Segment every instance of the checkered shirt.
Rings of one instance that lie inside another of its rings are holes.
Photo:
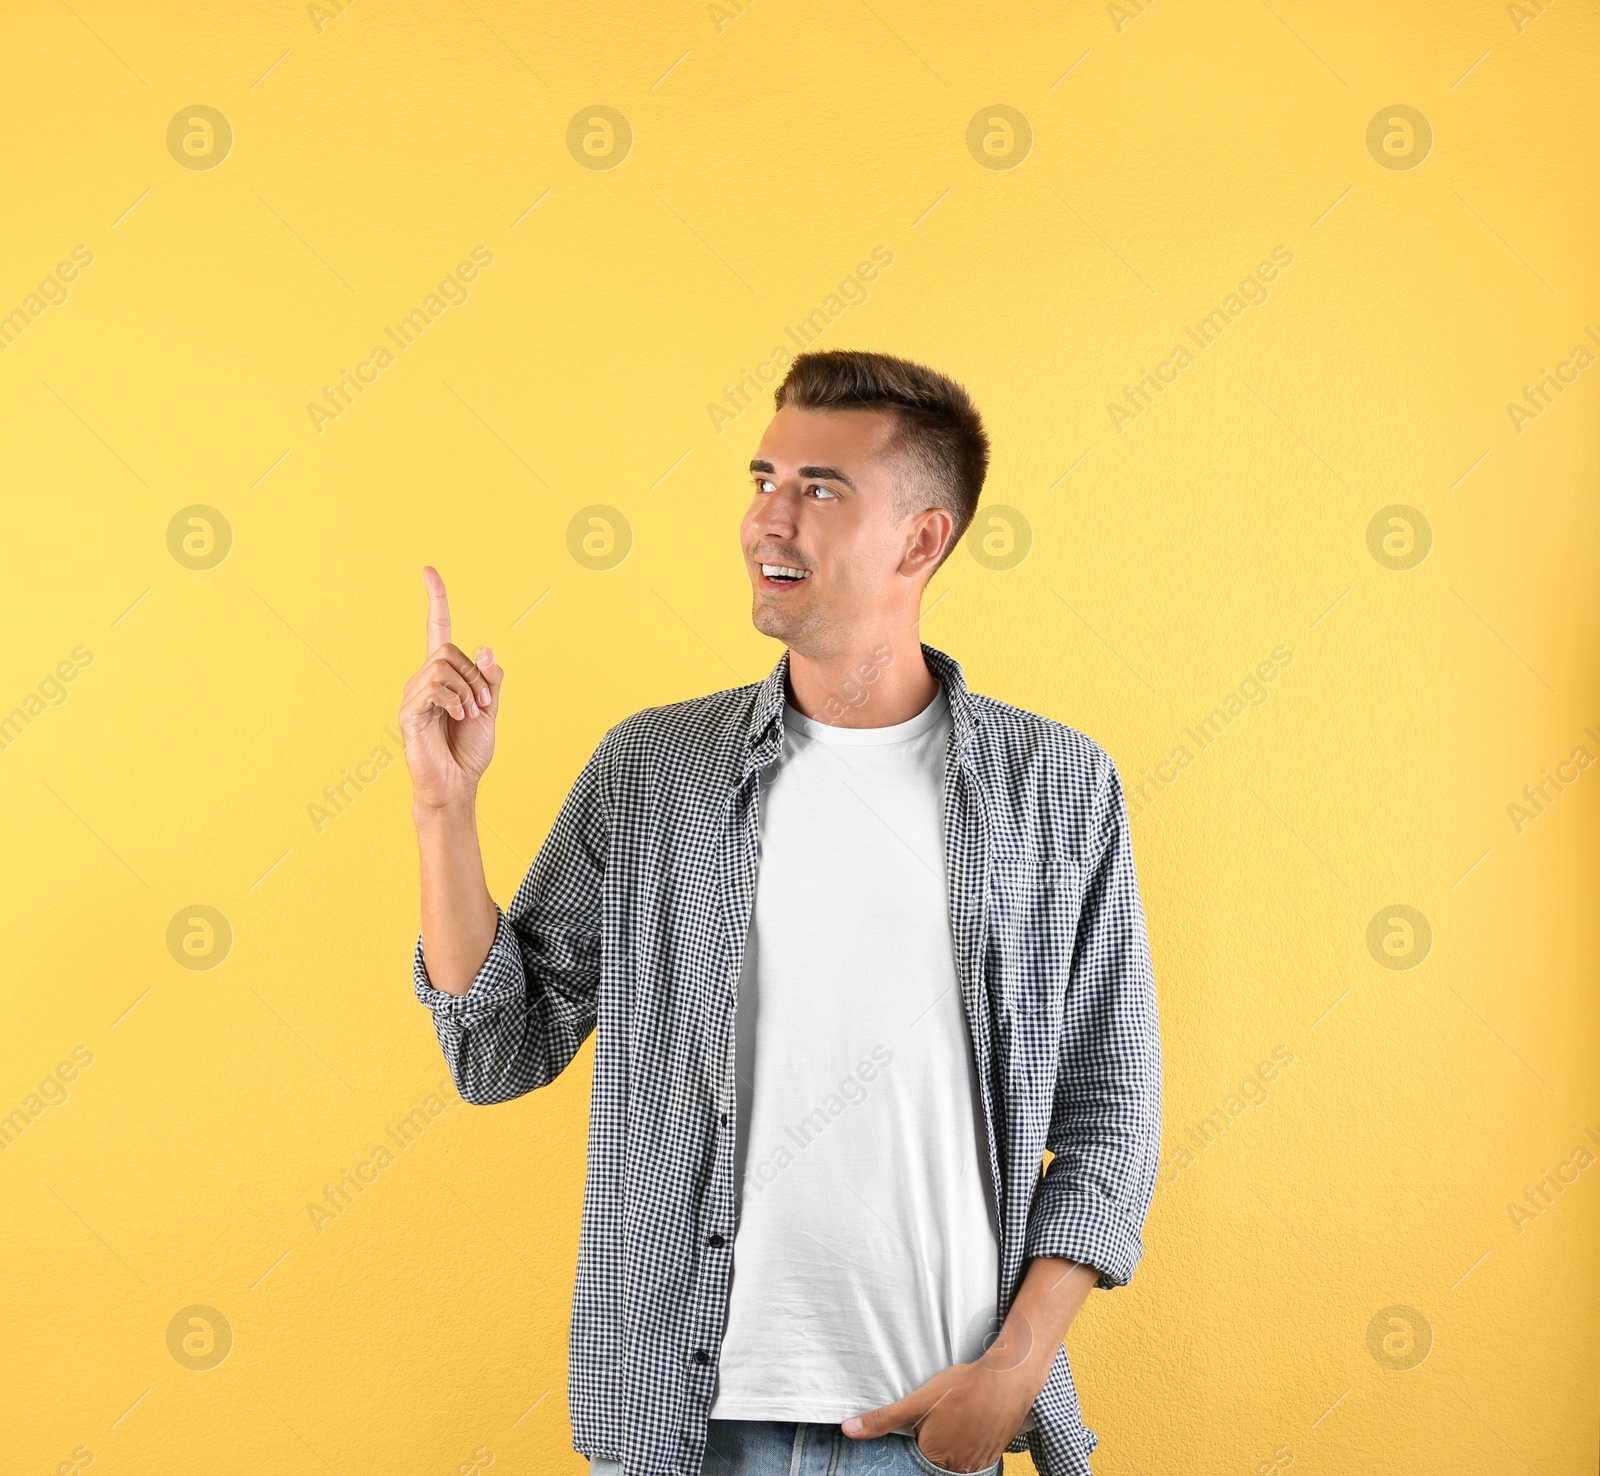
[[[575,1451],[621,1460],[625,1476],[699,1476],[727,1303],[734,1238],[735,996],[757,875],[761,771],[781,757],[788,651],[764,681],[635,713],[608,731],[577,778],[508,910],[499,913],[490,953],[464,996],[431,987],[419,936],[414,957],[415,996],[429,1008],[454,1082],[468,1103],[500,1104],[551,1082],[596,1032],[586,1180],[570,1333],[569,1399]],[[1160,1141],[1161,1042],[1145,923],[1119,773],[1102,747],[1072,727],[968,690],[956,660],[924,644],[922,655],[947,692],[953,720],[941,798],[952,939],[976,1066],[1001,1235],[997,1314],[1004,1319],[1031,1256],[1063,1257],[1098,1268],[1100,1288],[1125,1286],[1142,1255],[1141,1233],[1154,1190]],[[1007,1448],[1030,1451],[1042,1476],[1086,1476],[1098,1436],[1085,1426],[1064,1346],[1033,1408],[1039,1424]]]

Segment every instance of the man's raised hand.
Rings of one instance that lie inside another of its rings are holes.
[[[452,642],[448,599],[442,578],[432,566],[423,570],[428,597],[427,659],[406,685],[399,714],[399,723],[416,803],[434,810],[472,804],[478,783],[492,758],[501,684],[504,674],[489,647],[480,647],[474,661]]]

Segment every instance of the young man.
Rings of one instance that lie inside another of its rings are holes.
[[[470,1103],[501,1103],[550,1082],[596,1032],[588,1165],[571,1333],[573,1447],[609,1476],[998,1472],[1003,1451],[1029,1451],[1043,1476],[1086,1476],[1096,1436],[1083,1425],[1062,1336],[1090,1288],[1126,1285],[1139,1259],[1160,1147],[1161,1045],[1144,920],[1118,771],[1100,746],[1073,728],[967,690],[959,663],[917,638],[923,589],[971,522],[989,461],[987,434],[964,389],[928,368],[877,354],[827,351],[795,359],[751,467],[754,494],[740,531],[757,628],[787,648],[765,681],[636,713],[609,730],[582,771],[506,913],[486,888],[475,828],[475,791],[492,753],[504,674],[488,647],[470,658],[452,642],[444,586],[430,567],[428,660],[407,686],[400,714],[421,851],[422,920],[413,973],[457,1086]]]

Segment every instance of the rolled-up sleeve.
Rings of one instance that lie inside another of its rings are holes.
[[[1121,781],[1109,756],[1104,756],[1094,807],[1095,856],[1089,868],[1067,982],[1057,1081],[1046,1145],[1054,1157],[1036,1189],[1024,1244],[1025,1257],[1055,1256],[1094,1266],[1102,1273],[1096,1285],[1107,1289],[1127,1284],[1142,1254],[1142,1230],[1154,1191],[1160,1150],[1162,1052],[1152,966]]]
[[[544,843],[506,911],[499,908],[491,949],[465,995],[436,990],[429,979],[422,936],[418,937],[414,955],[414,987],[416,998],[432,1012],[436,1033],[456,1086],[465,1101],[483,1105],[506,1101],[551,1082],[573,1058],[595,1025],[602,959],[603,897],[609,833],[609,757],[614,728],[596,749],[574,783]]]

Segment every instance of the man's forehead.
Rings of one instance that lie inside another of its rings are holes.
[[[778,411],[763,435],[754,460],[768,464],[765,469],[777,467],[796,469],[801,475],[820,475],[804,469],[804,465],[824,464],[843,469],[866,470],[866,463],[881,451],[896,429],[894,418],[885,411],[855,408],[833,411],[818,411],[786,406]]]

